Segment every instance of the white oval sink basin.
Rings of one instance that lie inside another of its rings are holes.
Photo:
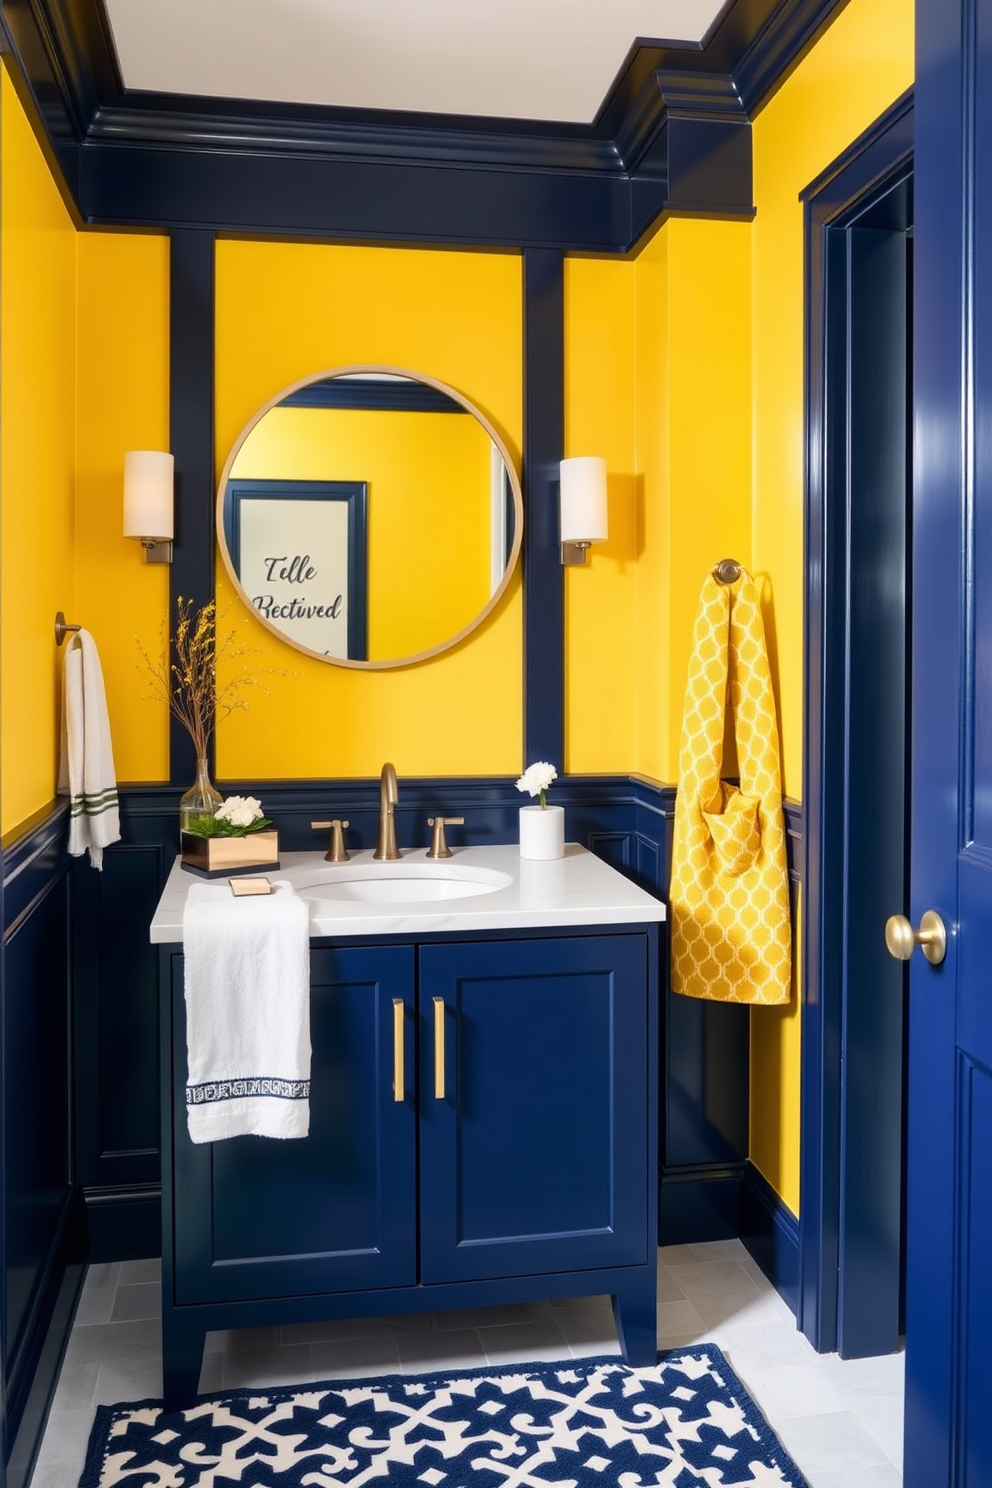
[[[478,868],[464,869],[446,865],[396,863],[352,868],[342,864],[340,868],[330,867],[317,871],[295,885],[298,893],[309,898],[354,902],[390,904],[439,901],[483,895],[508,886],[512,881],[511,876],[498,871]]]

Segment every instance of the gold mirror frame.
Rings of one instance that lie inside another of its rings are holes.
[[[259,409],[239,435],[227,458],[220,479],[216,503],[216,524],[217,542],[227,574],[239,596],[255,619],[283,643],[322,662],[355,670],[374,671],[404,668],[423,662],[455,647],[481,626],[501,601],[517,569],[522,543],[524,512],[521,485],[517,470],[504,441],[489,419],[467,398],[451,386],[426,374],[387,364],[347,364],[304,378],[284,388]],[[514,523],[513,539],[501,581],[477,615],[456,634],[433,647],[408,656],[385,660],[356,660],[325,655],[292,639],[260,613],[241,583],[229,552],[224,525],[224,506],[227,487],[235,461],[244,443],[261,420],[288,397],[306,387],[336,377],[354,376],[358,374],[380,374],[404,378],[433,388],[459,404],[481,424],[502,457],[513,499]]]

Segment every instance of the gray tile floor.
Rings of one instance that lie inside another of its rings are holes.
[[[707,1340],[719,1344],[814,1488],[900,1488],[902,1477],[903,1355],[856,1361],[817,1355],[797,1331],[791,1314],[739,1241],[665,1248],[659,1252],[659,1347],[666,1348]],[[394,1318],[314,1324],[207,1335],[200,1390],[310,1382],[326,1378],[425,1371],[619,1352],[608,1298],[595,1298]],[[90,1267],[31,1488],[76,1488],[96,1404],[159,1396],[161,1387],[159,1263],[139,1261]]]

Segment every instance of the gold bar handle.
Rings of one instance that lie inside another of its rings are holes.
[[[445,1099],[445,1005],[443,997],[433,997],[434,1015],[434,1050],[435,1068],[434,1091],[436,1099],[441,1100]]]
[[[395,997],[392,1001],[393,1007],[394,1059],[393,1078],[394,1101],[401,1103],[405,1100],[404,1067],[404,1001]]]

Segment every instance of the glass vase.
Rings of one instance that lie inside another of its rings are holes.
[[[211,781],[206,757],[197,757],[195,784],[183,794],[180,800],[180,832],[188,831],[190,820],[195,816],[214,815],[224,800]]]

